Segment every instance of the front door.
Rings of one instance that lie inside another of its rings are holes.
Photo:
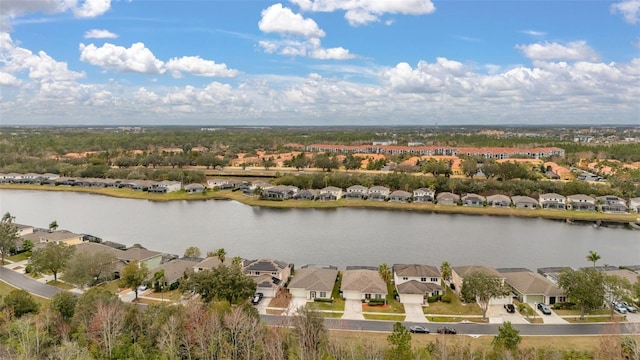
[[[315,291],[311,291],[310,293],[310,297],[311,299],[315,299],[316,297],[316,293]]]

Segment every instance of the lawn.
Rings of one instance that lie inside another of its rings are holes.
[[[612,322],[610,314],[605,316],[593,316],[585,317],[582,321],[579,316],[575,317],[563,317],[563,319],[570,323],[583,323],[606,322]],[[622,322],[626,321],[626,317],[618,315],[614,315],[613,322]]]
[[[102,283],[102,284],[97,285],[97,287],[102,287],[110,291],[115,294],[119,292],[120,288],[118,282],[120,281],[116,280],[112,280],[112,281]]]
[[[426,315],[482,315],[482,311],[480,307],[475,303],[467,304],[463,304],[459,299],[450,289],[446,288],[446,293],[451,299],[450,303],[439,301],[440,302],[429,303],[429,307],[423,307],[423,310]]]
[[[182,295],[180,291],[176,289],[177,290],[173,290],[161,292],[150,291],[145,293],[144,296],[156,299],[158,299],[161,301],[165,301],[169,300],[171,301],[178,302],[182,299],[181,298]]]
[[[375,306],[370,306],[366,304],[363,304],[363,312],[367,313],[368,312],[378,313],[403,314],[405,313],[404,306],[400,303],[394,300],[390,300],[387,305]]]
[[[339,297],[335,298],[333,303],[321,302],[316,302],[308,303],[308,307],[313,310],[322,310],[333,311],[344,312],[345,306],[345,300]]]
[[[403,315],[388,315],[374,314],[370,314],[364,313],[364,318],[367,320],[376,320],[391,321],[395,321],[400,322],[405,320],[405,316]]]
[[[69,290],[74,288],[74,286],[63,282],[59,280],[56,282],[52,281],[48,281],[47,284],[65,290]]]
[[[450,323],[461,322],[465,321],[477,323],[488,323],[488,319],[484,319],[484,320],[480,317],[466,317],[444,316],[429,316],[428,315],[427,320],[431,322],[441,322]]]
[[[31,252],[23,252],[21,253],[7,257],[6,259],[11,261],[13,262],[17,262],[26,260],[31,256]]]
[[[5,296],[9,293],[13,291],[18,289],[0,280],[0,297],[4,297]],[[32,295],[33,299],[39,304],[40,308],[44,308],[43,307],[48,305],[49,301],[48,299],[38,296]]]
[[[580,316],[581,312],[579,309],[560,309],[558,310],[553,310],[557,315],[562,316]],[[610,309],[599,309],[597,310],[587,310],[585,311],[585,315],[610,315],[611,311]]]

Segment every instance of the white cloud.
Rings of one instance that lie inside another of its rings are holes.
[[[291,9],[284,7],[279,2],[262,11],[262,17],[258,24],[260,30],[266,33],[273,33],[297,35],[309,38],[317,38],[326,36],[324,31],[318,27],[317,23],[312,19],[305,19],[302,15],[293,13]]]
[[[86,45],[80,43],[81,60],[91,64],[122,72],[135,72],[149,74],[161,74],[165,71],[163,62],[157,59],[149,49],[145,47],[144,43],[139,42],[133,44],[128,48],[107,43],[100,47],[97,47],[93,44]]]
[[[85,0],[81,4],[77,5],[73,8],[73,12],[76,17],[83,18],[90,18],[99,16],[104,14],[110,9],[111,5],[111,0]]]
[[[13,76],[16,80],[12,80],[13,79],[5,74],[3,82],[8,81],[17,85],[17,75],[27,70],[29,78],[41,82],[57,82],[71,81],[85,77],[84,73],[69,70],[66,62],[61,62],[54,59],[45,52],[41,51],[36,55],[27,49],[16,46],[8,33],[0,33],[0,72]]]
[[[299,6],[303,11],[324,12],[345,11],[345,17],[351,26],[355,26],[364,25],[371,22],[379,21],[380,17],[386,14],[421,15],[433,13],[435,8],[431,0],[405,0],[401,1],[395,0],[355,0],[351,1],[335,0],[289,0],[293,3]]]
[[[21,84],[21,81],[11,74],[4,72],[0,71],[0,86],[17,86]]]
[[[533,60],[597,60],[599,57],[596,52],[583,41],[576,41],[574,42],[570,42],[565,45],[560,44],[556,42],[548,42],[525,45],[516,45],[516,48],[526,57]]]
[[[171,58],[165,65],[166,69],[169,70],[174,77],[182,77],[181,72],[188,72],[196,76],[215,77],[233,77],[238,75],[238,71],[227,68],[226,64],[218,64],[210,60],[205,60],[197,56],[187,56],[180,58]]]
[[[316,38],[313,38],[308,40],[302,41],[288,39],[273,41],[260,41],[258,45],[267,53],[276,53],[281,55],[307,57],[323,60],[343,60],[355,58],[355,55],[348,50],[341,47],[331,48],[326,49],[322,48],[320,40]]]
[[[538,37],[546,36],[546,32],[539,31],[533,30],[523,30],[522,33],[533,36]]]
[[[102,39],[107,38],[111,39],[118,38],[118,35],[107,30],[103,29],[93,29],[86,32],[85,31],[84,38],[87,38],[85,39],[91,38]]]
[[[612,4],[610,7],[611,13],[621,13],[625,21],[631,24],[637,24],[640,20],[640,0],[625,0],[620,2]]]

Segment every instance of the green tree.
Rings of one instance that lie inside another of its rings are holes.
[[[496,276],[488,275],[480,271],[476,271],[464,277],[461,292],[462,296],[465,301],[470,302],[475,300],[481,308],[483,312],[483,319],[485,319],[489,304],[491,299],[506,296],[509,294],[509,290],[503,285],[503,279]]]
[[[349,153],[345,158],[343,162],[344,166],[346,170],[356,170],[361,168],[362,162],[362,158],[353,156],[353,154]]]
[[[198,258],[201,256],[201,252],[199,248],[194,246],[191,246],[187,248],[184,253],[184,257],[193,258]]]
[[[379,265],[378,270],[380,277],[384,280],[387,285],[391,283],[392,277],[392,273],[390,268],[387,263],[382,263],[384,264]]]
[[[226,254],[227,254],[224,248],[220,248],[216,250],[215,255],[216,256],[217,256],[220,262],[220,263],[224,263],[224,262],[226,258]]]
[[[628,279],[615,275],[610,275],[604,274],[604,286],[606,294],[605,295],[609,304],[610,310],[611,320],[613,320],[614,314],[614,308],[612,302],[618,300],[625,298],[628,298],[631,293],[632,286]]]
[[[56,231],[58,228],[59,227],[57,222],[58,221],[54,220],[49,224],[49,230],[54,231]]]
[[[18,233],[17,227],[14,223],[15,218],[7,211],[3,216],[0,222],[0,253],[2,262],[0,265],[3,265],[5,262],[5,257],[10,254],[12,250],[16,245],[19,238]]]
[[[558,278],[558,285],[564,289],[568,299],[580,306],[581,312],[580,318],[584,319],[585,310],[601,307],[605,300],[604,274],[592,268],[575,270],[569,268],[562,271]]]
[[[452,273],[452,270],[450,265],[447,261],[443,261],[440,267],[440,269],[441,275],[444,281],[449,281]]]
[[[318,154],[314,156],[313,161],[315,167],[320,168],[324,171],[329,172],[333,169],[338,169],[339,165],[338,161],[333,157],[329,156],[329,154]]]
[[[204,302],[210,302],[215,299],[220,300],[224,300],[231,304],[247,299],[255,293],[256,283],[242,272],[242,267],[235,265],[229,266],[221,265],[214,268],[193,273],[184,281],[180,285],[183,292],[192,291],[200,295]]]
[[[498,327],[498,335],[493,338],[492,343],[493,347],[497,350],[506,349],[511,351],[515,351],[522,340],[519,331],[512,326],[511,322],[503,322],[503,325]]]
[[[396,322],[393,326],[393,330],[391,334],[387,336],[387,340],[390,346],[388,353],[387,359],[394,360],[409,360],[413,359],[413,353],[411,345],[411,335],[405,326],[400,323],[401,322]]]
[[[54,277],[54,282],[57,282],[57,275],[66,267],[74,253],[75,248],[62,243],[49,242],[42,248],[34,250],[30,259],[29,263],[36,272],[40,273],[48,271],[52,273]]]
[[[26,314],[31,313],[36,313],[38,310],[38,305],[30,294],[25,290],[20,289],[9,292],[4,298],[3,309],[8,309],[12,312],[15,317],[20,317]]]
[[[31,251],[32,250],[34,245],[32,240],[28,239],[24,239],[22,243],[22,251],[27,252]]]
[[[118,261],[114,253],[106,250],[102,250],[95,253],[91,253],[87,251],[82,251],[75,254],[68,263],[65,272],[65,279],[71,283],[81,287],[88,286],[92,286],[101,282],[113,279],[113,275]]]
[[[461,162],[461,169],[464,175],[470,178],[471,178],[477,173],[478,169],[477,163],[478,163],[476,159],[471,157],[465,157]]]
[[[274,160],[270,157],[268,158],[263,158],[262,161],[262,166],[263,166],[265,170],[269,170],[271,168],[276,166],[276,164]]]
[[[586,258],[588,261],[593,263],[593,267],[595,268],[596,266],[596,262],[601,259],[601,257],[598,253],[591,250],[590,250]]]
[[[149,274],[149,270],[146,263],[136,261],[132,261],[123,268],[121,274],[120,283],[122,287],[129,287],[133,289],[135,294],[135,299],[137,302],[138,296],[138,288],[142,285]]]
[[[58,293],[51,298],[51,302],[49,304],[50,308],[60,315],[63,319],[67,321],[71,319],[75,312],[75,308],[78,298],[73,294],[67,291],[63,291]]]

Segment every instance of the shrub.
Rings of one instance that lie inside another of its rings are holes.
[[[314,298],[314,302],[325,303],[333,303],[334,301],[334,299],[333,298],[329,299],[319,298]]]
[[[371,299],[368,301],[368,305],[371,306],[378,306],[385,305],[386,303],[385,299]]]
[[[448,293],[443,295],[440,298],[441,301],[446,303],[450,303],[452,300],[452,295]]]
[[[430,303],[433,303],[439,301],[444,297],[440,295],[436,295],[438,296],[429,296],[427,300],[429,304]],[[450,298],[449,301],[450,303]]]

